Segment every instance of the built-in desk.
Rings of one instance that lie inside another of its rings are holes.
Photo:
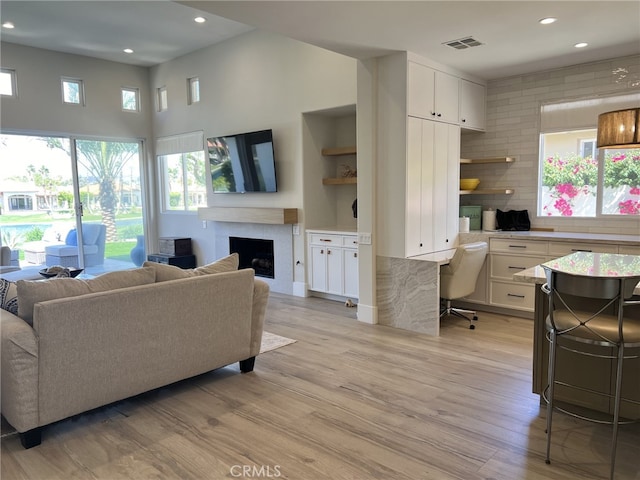
[[[535,284],[534,335],[533,342],[533,380],[532,391],[540,396],[547,384],[547,372],[549,345],[546,339],[546,328],[545,323],[548,312],[548,298],[539,287],[546,282],[545,270],[538,265],[519,272],[513,275],[514,281],[524,283]],[[555,378],[574,384],[578,381],[585,388],[609,393],[614,391],[615,371],[615,362],[611,360],[579,355],[559,350],[558,371]],[[612,412],[611,400],[601,396],[567,389],[557,388],[555,397],[562,401],[599,411]],[[624,364],[623,396],[640,402],[640,359],[627,359]],[[605,265],[606,260],[613,261],[617,258],[626,257],[638,259],[638,263],[628,263],[633,268],[640,268],[640,256],[603,254],[588,254],[593,257],[597,256],[600,263],[599,268],[611,272],[619,271],[619,265]],[[621,408],[621,415],[631,418],[640,418],[640,407],[623,404]],[[640,319],[640,306],[626,308],[625,315]],[[635,286],[634,295],[640,296],[640,284]],[[584,304],[584,298],[580,297],[581,306]],[[552,264],[557,261],[553,260],[545,263]]]

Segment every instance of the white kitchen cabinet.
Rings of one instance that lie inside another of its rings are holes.
[[[357,245],[357,235],[353,234],[325,233],[317,231],[311,231],[307,233],[309,266],[308,271],[308,282],[310,290],[317,292],[344,297],[358,298],[358,268]]]
[[[622,254],[635,255],[640,255],[640,246],[629,246],[621,245],[620,244],[618,253]]]
[[[459,99],[460,113],[459,117],[460,125],[463,129],[469,129],[483,131],[486,129],[486,86],[463,79],[460,79],[459,83],[460,89]]]
[[[533,311],[535,302],[535,284],[524,284],[513,280],[513,275],[528,268],[546,262],[549,242],[536,240],[505,238],[491,238],[489,244],[489,303],[496,306],[526,311]]]
[[[343,254],[343,292],[344,296],[352,298],[358,298],[358,252],[357,248],[344,248],[342,252]]]
[[[455,124],[459,124],[459,78],[455,76],[436,70],[415,62],[408,61],[408,78],[407,109],[408,115],[426,119]]]
[[[611,253],[618,253],[618,246],[613,244],[590,243],[584,242],[549,242],[548,253],[551,260],[577,252]]]
[[[460,128],[454,125],[450,125],[417,118],[409,117],[407,135],[408,146],[407,155],[405,251],[408,257],[454,248],[458,225],[458,211],[459,201],[457,185],[459,176],[459,154]]]

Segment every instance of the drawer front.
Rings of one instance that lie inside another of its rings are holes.
[[[492,254],[490,256],[490,276],[493,278],[498,278],[512,281],[514,274],[531,267],[545,262],[546,258],[542,256],[525,256]]]
[[[490,238],[490,252],[502,252],[537,255],[546,255],[547,253],[548,242],[544,241],[525,240],[513,239],[506,239]]]
[[[490,304],[503,307],[529,311],[533,311],[535,303],[535,291],[536,285],[522,284],[518,284],[503,282],[492,281],[490,284]]]
[[[358,239],[356,235],[348,235],[346,236],[342,236],[342,245],[346,247],[355,248],[357,248],[358,244]]]
[[[634,246],[620,245],[619,248],[619,253],[622,254],[636,255],[640,255],[640,246]]]
[[[319,245],[338,246],[342,246],[342,236],[338,235],[326,234],[318,234],[314,233],[309,235],[309,240],[311,244]]]
[[[583,251],[587,252],[604,253],[618,253],[618,245],[577,242],[549,242],[549,255],[555,258],[571,254],[571,253]]]

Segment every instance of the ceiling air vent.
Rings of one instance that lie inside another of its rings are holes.
[[[464,49],[479,46],[483,44],[472,37],[466,37],[460,39],[449,41],[442,44],[452,47],[456,49]]]

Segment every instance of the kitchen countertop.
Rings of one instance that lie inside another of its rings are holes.
[[[623,243],[626,245],[640,245],[640,235],[606,234],[598,233],[547,231],[533,231],[472,231],[468,233],[460,233],[462,239],[466,235],[484,235],[494,238],[504,238],[560,241],[572,242],[577,241],[595,243]]]
[[[333,226],[331,227],[307,228],[306,231],[308,233],[313,233],[336,234],[357,234],[357,227],[352,227],[348,226],[344,227],[340,226]]]
[[[519,272],[514,274],[513,276],[513,280],[521,283],[538,284],[544,284],[546,281],[545,271],[541,265],[536,265],[536,266],[528,268]],[[604,254],[602,258],[627,257],[633,257],[626,255]],[[640,295],[640,284],[639,282],[634,291],[634,295]],[[558,259],[544,263],[550,264],[557,261]],[[607,266],[602,266],[601,269],[607,269]],[[640,256],[634,256],[639,259],[640,259]]]

